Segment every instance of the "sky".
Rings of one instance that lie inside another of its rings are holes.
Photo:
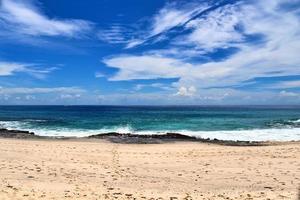
[[[291,105],[300,104],[300,0],[171,0],[167,1],[159,0],[75,0],[0,0],[0,105],[7,105],[251,105]]]

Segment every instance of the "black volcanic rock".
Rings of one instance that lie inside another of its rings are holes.
[[[115,132],[112,132],[108,133],[100,134],[88,136],[90,138],[98,138],[115,137],[127,137],[132,138],[136,137],[143,138],[147,138],[152,139],[150,138],[157,139],[193,139],[191,140],[196,139],[195,137],[191,137],[191,136],[184,135],[177,133],[168,133],[164,134],[146,135],[137,134],[125,133],[123,134]]]
[[[177,133],[158,134],[154,135],[146,135],[125,133],[121,134],[116,132],[112,132],[103,134],[92,135],[87,138],[109,139],[107,140],[118,143],[140,143],[144,144],[149,143],[160,143],[174,141],[181,141],[185,140],[186,141],[197,140],[197,138],[184,135]]]
[[[102,139],[106,139],[112,142],[119,143],[137,143],[135,144],[161,143],[168,142],[185,141],[202,142],[222,145],[235,146],[262,146],[267,144],[263,142],[239,141],[225,140],[221,140],[214,138],[215,139],[206,138],[208,139],[202,138],[198,138],[181,134],[177,133],[155,134],[157,135],[147,135],[133,134],[127,133],[123,134],[115,132],[109,132],[111,133],[107,133],[94,135],[89,136],[88,138]]]
[[[148,144],[163,143],[181,141],[186,141],[199,142],[216,144],[220,145],[237,146],[260,146],[267,145],[267,143],[263,142],[239,141],[221,140],[215,139],[217,138],[212,139],[208,138],[206,139],[202,138],[198,138],[177,133],[171,133],[151,135],[144,135],[127,133],[123,134],[115,132],[111,132],[107,133],[103,133],[82,138],[85,139],[104,139],[116,143],[123,143],[144,144]],[[58,140],[77,139],[81,139],[74,137],[60,137],[40,136],[36,135],[32,132],[19,130],[10,130],[2,128],[0,131],[0,137],[5,138],[31,139],[52,139]]]
[[[19,130],[13,130],[3,129],[4,128],[0,129],[0,137],[7,138],[30,138],[39,137],[37,136],[32,132]]]

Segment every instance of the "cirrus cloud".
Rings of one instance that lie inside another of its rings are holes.
[[[58,36],[75,37],[79,37],[87,31],[90,31],[92,23],[84,20],[70,19],[64,20],[56,19],[52,19],[43,14],[38,8],[29,1],[11,0],[2,0],[0,6],[0,23],[3,27],[5,31],[5,29],[10,32],[17,32],[23,34],[35,36]]]
[[[246,81],[259,77],[288,76],[300,74],[300,58],[298,54],[300,51],[300,19],[297,9],[292,10],[283,6],[292,1],[276,0],[268,0],[266,1],[236,3],[219,6],[212,9],[197,17],[193,17],[185,23],[173,24],[172,19],[167,26],[166,21],[161,15],[170,16],[174,16],[174,13],[189,13],[186,7],[182,10],[180,7],[174,8],[164,7],[154,18],[156,19],[151,26],[153,30],[164,31],[168,32],[171,27],[180,26],[187,31],[177,35],[173,40],[172,45],[168,47],[170,53],[174,48],[179,55],[174,54],[170,56],[165,53],[166,49],[160,54],[159,50],[146,51],[138,55],[116,55],[103,60],[107,66],[119,69],[117,73],[109,79],[113,81],[120,80],[172,78],[179,78],[178,88],[194,86],[198,88],[221,87],[229,87],[233,85],[238,85]],[[198,55],[193,52],[189,55],[185,51],[185,56],[188,60],[181,57],[180,49],[186,49],[187,47],[196,49],[203,56],[210,52],[215,52],[219,49],[225,49],[229,47],[233,47],[237,49],[233,54],[221,60],[215,60],[210,58],[205,61],[197,61]],[[191,7],[189,11],[192,12],[195,8]],[[160,18],[163,23],[159,23]]]
[[[16,74],[17,73],[25,73],[30,75],[39,79],[42,79],[46,77],[47,75],[48,74],[57,69],[56,67],[45,68],[45,67],[42,68],[38,67],[37,69],[37,64],[27,63],[8,62],[0,61],[0,76],[11,76]]]
[[[0,94],[10,95],[15,94],[37,94],[56,93],[64,93],[73,94],[82,93],[86,91],[82,89],[77,87],[63,87],[45,88],[40,87],[35,88],[35,87],[30,88],[20,87],[12,88],[8,88],[0,87]]]

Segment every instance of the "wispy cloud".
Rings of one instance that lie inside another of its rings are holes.
[[[277,83],[269,85],[270,86],[266,86],[266,87],[274,89],[287,89],[296,88],[300,88],[300,80],[295,80],[297,81],[281,81]]]
[[[57,69],[56,67],[52,67],[48,68],[42,67],[44,68],[39,67],[39,65],[30,63],[22,63],[10,62],[6,62],[0,61],[0,76],[11,76],[17,73],[26,73],[35,77],[41,79],[45,78],[48,74]]]
[[[15,72],[19,72],[24,70],[25,68],[26,70],[26,65],[17,63],[4,62],[0,62],[0,76],[9,76],[15,73]]]
[[[81,94],[61,94],[60,97],[62,99],[79,99],[81,96]]]
[[[300,51],[300,22],[298,13],[293,10],[284,9],[283,5],[290,1],[276,0],[270,0],[266,1],[250,2],[226,5],[211,10],[201,17],[191,20],[184,24],[185,29],[190,31],[179,34],[173,42],[184,41],[171,47],[164,52],[170,52],[174,49],[180,54],[181,49],[186,50],[188,46],[202,52],[201,56],[205,56],[205,52],[213,52],[219,49],[230,47],[234,47],[238,49],[234,54],[219,61],[208,59],[205,61],[197,61],[198,56],[192,50],[190,55],[184,54],[190,59],[187,61],[180,56],[176,56],[176,53],[171,56],[167,53],[163,53],[152,51],[145,52],[141,55],[118,55],[104,60],[104,63],[108,66],[120,69],[110,80],[123,80],[142,79],[165,78],[179,78],[178,88],[195,86],[201,88],[236,85],[249,80],[259,77],[286,76],[300,74],[300,58],[298,54]],[[257,35],[264,39],[258,42],[254,39],[248,39],[248,37],[255,38]],[[160,13],[168,16],[167,11],[164,7]],[[161,28],[156,31],[164,30],[169,28]],[[286,85],[286,87],[291,87],[291,85]],[[171,17],[176,14],[170,14]]]
[[[160,10],[153,18],[152,20],[152,24],[150,30],[150,37],[153,36],[157,35],[169,30],[174,27],[183,25],[187,22],[194,16],[200,12],[208,8],[208,6],[205,2],[200,5],[196,5],[193,3],[187,5],[178,5],[175,3],[168,3],[165,7]],[[181,10],[176,7],[181,6]]]
[[[108,104],[112,105],[114,104],[121,105],[119,104],[146,105],[169,105],[171,104],[176,105],[180,104],[193,105],[218,105],[222,104],[233,105],[246,104],[244,105],[255,104],[275,104],[295,104],[299,103],[300,95],[296,95],[297,93],[290,94],[291,92],[288,93],[267,91],[263,93],[261,92],[250,92],[242,91],[231,89],[206,89],[204,90],[198,90],[192,95],[175,95],[172,93],[167,94],[163,94],[163,96],[161,92],[156,92],[148,93],[144,92],[134,93],[128,93],[124,94],[120,93],[98,95],[97,99],[100,104]]]
[[[222,48],[233,45],[242,41],[244,36],[238,31],[236,29],[240,22],[240,18],[243,17],[240,13],[237,5],[227,5],[212,11],[208,14],[202,18],[195,19],[186,24],[185,28],[191,30],[191,33],[185,36],[184,35],[185,40],[179,39],[175,42],[184,45],[192,45],[207,51],[211,50],[215,48]]]
[[[91,30],[91,23],[87,21],[83,20],[71,19],[52,19],[43,14],[36,6],[29,1],[11,0],[2,0],[0,6],[0,23],[4,30],[12,32],[34,36],[55,36],[76,37],[80,37],[86,33],[86,31]]]
[[[295,98],[300,97],[300,93],[290,92],[284,90],[280,92],[279,95],[283,97],[290,97]]]
[[[122,25],[120,24],[112,24],[109,28],[106,29],[102,29],[97,32],[97,35],[98,39],[107,43],[114,44],[126,44],[130,42],[133,36],[133,30],[131,27]]]
[[[119,68],[119,72],[109,79],[113,81],[125,80],[140,79],[149,79],[162,78],[160,77],[167,78],[175,78],[179,77],[184,74],[186,74],[191,66],[186,66],[189,64],[185,64],[175,59],[147,55],[141,56],[135,56],[123,55],[125,56],[120,56],[103,60],[103,61],[107,66]]]
[[[123,45],[125,49],[129,49],[136,46],[143,44],[145,41],[145,39],[136,36],[141,35],[145,35],[144,31],[138,29],[133,26],[124,25],[120,24],[112,24],[109,28],[105,29],[102,29],[98,30],[97,34],[97,38],[101,41],[110,44],[116,44]]]
[[[82,89],[77,87],[64,87],[46,88],[25,88],[21,87],[13,88],[8,88],[0,87],[0,94],[8,95],[19,94],[37,94],[56,93],[63,93],[64,95],[69,94],[73,94],[82,93],[86,91]]]
[[[128,41],[125,47],[125,49],[129,49],[142,44],[146,41],[142,39],[132,39]]]
[[[96,78],[103,78],[107,76],[107,75],[102,72],[96,72],[95,75]]]
[[[211,6],[211,5],[202,2],[201,5],[197,4],[193,1],[186,4],[172,3],[168,3],[152,17],[149,17],[147,25],[142,25],[138,22],[131,27],[122,25],[112,25],[109,29],[98,32],[98,38],[109,43],[118,44],[124,44],[126,49],[129,49],[149,42],[153,43],[167,39],[164,35],[166,33],[177,27],[183,26],[200,13]],[[178,9],[179,6],[182,9]]]
[[[77,87],[0,87],[0,102],[3,104],[22,104],[20,105],[29,104],[33,105],[58,104],[76,104],[80,103],[85,95],[87,90]]]
[[[193,1],[186,4],[180,4],[175,2],[171,3],[167,3],[165,7],[164,7],[150,19],[150,25],[143,32],[143,34],[137,34],[132,36],[135,38],[128,42],[126,48],[132,48],[149,42],[150,41],[153,43],[167,39],[166,34],[171,31],[175,28],[183,26],[189,22],[192,18],[198,15],[202,12],[212,6],[206,3],[197,4]],[[178,9],[179,6],[182,9]]]
[[[145,88],[154,88],[164,90],[170,91],[174,90],[174,87],[169,86],[168,84],[158,83],[154,83],[150,84],[136,84],[134,88],[135,91],[139,91]]]

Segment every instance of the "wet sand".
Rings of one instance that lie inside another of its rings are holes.
[[[263,146],[228,146],[195,142],[174,142],[159,144],[130,144],[114,143],[101,139],[67,140],[8,139],[1,138],[0,143],[0,199],[137,199],[166,199],[170,200],[181,199],[291,199],[298,199],[298,191],[300,184],[300,142],[283,143],[279,145]]]

